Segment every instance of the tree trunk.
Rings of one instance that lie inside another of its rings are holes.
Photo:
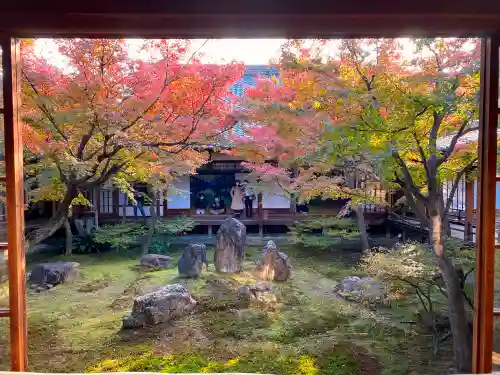
[[[28,249],[32,246],[37,244],[49,237],[59,230],[68,216],[68,212],[72,201],[77,195],[77,191],[76,186],[68,187],[66,194],[64,198],[59,204],[56,211],[47,223],[37,228],[30,232],[26,235],[25,248]]]
[[[150,219],[148,231],[142,245],[142,252],[144,255],[148,253],[152,240],[155,230],[157,220],[158,216],[156,211],[157,197],[157,193],[156,189],[151,189],[150,194],[151,203],[150,208],[150,213],[151,219]]]
[[[65,255],[72,255],[73,245],[73,236],[70,223],[68,218],[66,217],[64,221],[65,235]]]
[[[360,236],[362,251],[366,251],[369,247],[368,235],[367,232],[363,208],[361,205],[354,205],[354,209],[356,214],[357,221],[360,233]]]
[[[450,260],[445,254],[443,241],[444,235],[443,225],[441,215],[433,214],[431,218],[432,242],[433,249],[438,261],[438,266],[442,274],[446,287],[448,303],[448,311],[453,342],[454,357],[458,373],[470,373],[472,362],[472,333],[470,329],[459,277],[457,271]]]

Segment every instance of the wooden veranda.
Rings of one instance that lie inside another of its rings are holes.
[[[19,108],[20,81],[19,70],[19,41],[15,38],[64,36],[69,37],[226,37],[395,37],[403,35],[436,36],[474,36],[483,37],[482,66],[482,91],[480,139],[480,169],[477,212],[477,257],[475,303],[473,373],[491,373],[494,323],[493,307],[495,231],[495,200],[498,106],[500,27],[500,3],[490,0],[445,0],[438,2],[427,0],[415,2],[389,1],[379,2],[367,1],[349,2],[312,0],[307,2],[263,1],[225,1],[210,2],[199,0],[172,2],[154,0],[145,2],[109,0],[79,2],[57,1],[48,2],[27,0],[22,2],[2,2],[0,14],[4,102],[0,112],[4,116],[6,176],[1,177],[6,184],[7,206],[8,244],[0,244],[0,251],[8,250],[10,301],[9,310],[0,310],[0,316],[10,319],[12,371],[27,371],[28,343],[26,312],[23,199],[22,130]]]

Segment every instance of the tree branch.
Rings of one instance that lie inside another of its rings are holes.
[[[453,201],[453,199],[461,179],[464,175],[465,174],[471,171],[476,167],[475,165],[478,159],[477,160],[477,157],[471,160],[462,170],[457,173],[455,177],[453,182],[451,191],[448,195],[446,203],[444,212],[442,213],[442,217],[447,214],[450,208]]]

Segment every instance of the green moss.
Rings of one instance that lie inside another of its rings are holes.
[[[222,373],[229,372],[270,373],[285,375],[349,375],[359,373],[359,368],[354,358],[349,358],[347,352],[341,351],[331,353],[327,358],[323,359],[304,354],[281,353],[277,351],[253,350],[244,356],[233,358],[225,362],[212,360],[196,355],[190,354],[155,356],[150,353],[146,353],[138,356],[125,358],[117,360],[106,360],[89,368],[88,372],[116,372],[120,371],[145,372],[182,373],[194,372],[198,373],[209,372],[218,372]]]
[[[356,375],[360,373],[360,369],[359,362],[354,358],[346,351],[340,348],[334,350],[330,353],[321,357],[318,361],[318,365],[321,369],[316,375]]]

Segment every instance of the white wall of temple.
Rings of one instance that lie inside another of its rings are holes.
[[[190,209],[191,204],[190,181],[190,176],[180,176],[172,182],[172,186],[168,193],[167,198],[167,203],[168,209]]]
[[[290,203],[290,199],[285,196],[281,188],[277,184],[276,186],[270,187],[270,191],[262,193],[262,205],[263,209],[289,209],[291,204]]]

